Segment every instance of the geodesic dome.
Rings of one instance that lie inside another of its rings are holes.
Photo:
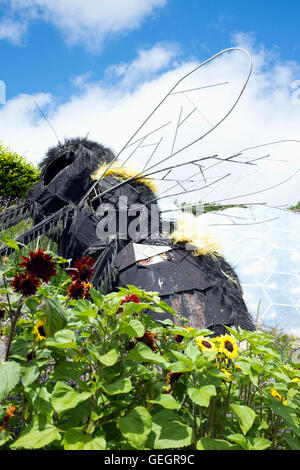
[[[247,208],[232,208],[216,213],[207,213],[200,216],[205,219],[221,242],[224,256],[234,267],[239,277],[243,289],[245,302],[252,316],[266,326],[278,328],[289,334],[300,336],[300,213],[258,205]]]

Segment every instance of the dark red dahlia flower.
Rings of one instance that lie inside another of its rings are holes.
[[[0,426],[0,431],[3,431],[5,428],[9,419],[11,419],[14,415],[14,414],[16,407],[14,403],[13,405],[8,408],[7,409],[6,413]]]
[[[136,303],[140,303],[141,302],[139,298],[134,294],[126,294],[124,299],[121,301],[121,305],[125,304],[126,303],[132,302]],[[123,309],[121,308],[119,308],[118,313],[122,313],[123,311]]]
[[[147,331],[146,330],[143,336],[139,338],[135,338],[137,342],[142,342],[151,348],[152,351],[156,351],[157,349],[156,343],[157,341],[157,334]]]
[[[126,294],[125,298],[121,301],[121,304],[127,303],[129,302],[140,303],[140,299],[134,294]]]
[[[24,261],[18,265],[24,267],[28,273],[42,279],[44,282],[48,282],[52,277],[56,275],[56,266],[54,261],[52,257],[44,252],[44,250],[39,249],[35,253],[31,250],[28,257],[22,256],[20,257]]]
[[[37,287],[41,286],[41,281],[30,273],[28,272],[24,272],[26,273],[22,273],[15,275],[11,283],[12,286],[15,291],[21,293],[23,296],[28,297],[34,295],[37,291]]]
[[[78,259],[74,264],[75,269],[71,272],[71,276],[73,280],[79,280],[83,282],[87,282],[92,279],[93,276],[95,271],[93,267],[94,266],[94,262],[93,258],[86,256],[80,260]]]
[[[179,372],[175,373],[171,372],[172,373],[167,374],[166,379],[167,383],[171,384],[177,381],[183,374],[183,372]]]
[[[82,299],[86,298],[89,294],[89,289],[91,285],[91,284],[83,282],[78,279],[71,283],[71,284],[68,289],[68,297],[75,300]]]
[[[174,337],[175,341],[179,343],[181,343],[183,341],[184,337],[182,335],[176,334]]]

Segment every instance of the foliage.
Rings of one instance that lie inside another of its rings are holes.
[[[289,210],[296,211],[294,212],[299,212],[300,210],[300,200],[295,206],[289,207]]]
[[[229,330],[230,334],[212,339],[208,330],[197,330],[169,321],[154,321],[147,312],[175,312],[154,293],[140,290],[133,286],[102,296],[90,283],[85,282],[84,298],[74,299],[69,286],[78,280],[73,272],[62,285],[57,283],[54,275],[48,283],[35,283],[35,292],[28,295],[28,285],[21,287],[15,281],[11,286],[11,280],[22,274],[35,275],[28,260],[22,270],[8,261],[0,267],[2,280],[0,306],[0,324],[3,353],[0,365],[0,448],[13,450],[26,449],[45,449],[83,450],[168,449],[179,448],[205,450],[229,450],[300,449],[299,407],[300,401],[299,387],[300,371],[291,361],[288,354],[281,355],[273,336],[266,333]],[[64,262],[61,258],[53,257],[57,265]],[[50,259],[40,253],[41,261]]]
[[[22,157],[6,148],[0,142],[0,193],[2,198],[1,207],[8,205],[7,202],[9,203],[16,198],[21,199],[25,197],[28,191],[39,179],[39,170],[32,164],[28,162]],[[2,202],[6,202],[6,204]]]
[[[208,203],[201,201],[196,202],[198,203],[193,204],[185,202],[179,203],[176,200],[175,203],[178,207],[182,207],[183,209],[186,207],[191,210],[191,211],[194,215],[198,215],[203,212],[203,213],[215,211],[220,211],[231,208],[238,207],[242,208],[246,208],[248,206],[242,205],[223,205],[215,203]]]

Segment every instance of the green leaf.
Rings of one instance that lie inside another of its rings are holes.
[[[145,309],[147,309],[151,308],[151,305],[147,303],[142,302],[138,303],[133,302],[129,302],[124,304],[123,304],[121,308],[123,309],[122,316],[123,317],[129,317],[136,313],[138,313]]]
[[[199,349],[194,343],[190,342],[186,348],[185,350],[185,354],[194,362],[197,360],[198,356],[201,356]]]
[[[125,378],[119,380],[114,383],[107,385],[102,385],[102,387],[107,394],[111,395],[121,394],[128,393],[133,388],[131,382],[129,378]]]
[[[47,337],[53,336],[57,331],[61,330],[65,327],[67,323],[67,319],[66,314],[58,298],[54,297],[48,298],[43,297],[42,309],[46,317],[45,330]]]
[[[11,438],[9,433],[5,429],[0,432],[0,447],[7,443]]]
[[[300,439],[297,437],[292,437],[291,435],[287,434],[285,434],[284,438],[288,445],[291,450],[300,450]]]
[[[25,387],[29,386],[31,384],[35,381],[36,381],[39,376],[40,371],[39,370],[38,366],[33,366],[31,367],[27,367],[22,378],[22,382]]]
[[[19,252],[20,250],[18,242],[17,242],[6,235],[4,237],[4,241],[5,245]]]
[[[234,442],[242,447],[246,450],[264,450],[268,448],[272,445],[272,442],[267,439],[261,437],[253,438],[249,438],[247,439],[244,435],[240,434],[234,434],[227,436],[227,440],[228,439]]]
[[[79,362],[71,362],[67,361],[60,364],[56,367],[55,368],[53,374],[53,380],[56,381],[64,381],[71,378],[77,382],[80,378],[86,371],[87,366],[83,363]]]
[[[158,353],[154,353],[147,345],[141,342],[138,342],[135,347],[131,350],[127,358],[133,361],[150,362],[165,364],[165,361],[162,356]]]
[[[52,405],[55,410],[59,414],[66,410],[74,408],[79,404],[87,400],[93,394],[88,392],[80,392],[82,393],[77,392],[71,387],[67,385],[62,382],[57,382],[52,393],[51,399]]]
[[[242,372],[244,375],[249,377],[251,382],[257,387],[258,385],[258,377],[254,371],[252,370],[252,366],[254,369],[257,365],[256,361],[252,363],[252,360],[249,358],[242,358],[244,359],[237,360],[236,363],[240,368]]]
[[[273,349],[257,343],[256,342],[255,346],[252,346],[252,349],[255,354],[262,354],[264,357],[264,361],[267,362],[271,359],[280,359],[280,356],[278,352]]]
[[[238,433],[236,434],[232,434],[227,436],[227,440],[228,439],[233,442],[239,445],[245,449],[248,449],[248,445],[247,438],[243,435]]]
[[[90,288],[90,294],[92,298],[92,299],[99,309],[101,309],[103,304],[104,298],[104,296],[98,292],[92,285]]]
[[[131,412],[127,415],[123,417],[118,418],[117,425],[121,432],[123,436],[127,439],[131,446],[137,449],[143,449],[146,440],[151,431],[152,427],[152,423],[151,416],[145,408],[141,406],[138,406]]]
[[[160,405],[165,408],[168,409],[178,410],[180,407],[181,406],[179,402],[172,396],[168,394],[161,394],[157,398],[148,401],[151,403]]]
[[[193,366],[191,361],[188,358],[188,363],[186,360],[185,362],[181,361],[177,361],[171,364],[171,365],[169,368],[170,371],[174,373],[181,372],[188,372],[193,370]]]
[[[268,448],[272,445],[272,442],[270,440],[260,437],[251,439],[250,440],[250,449],[253,450],[264,450]]]
[[[12,343],[10,350],[10,358],[15,358],[19,360],[26,361],[27,361],[27,357],[29,346],[29,345],[28,341],[20,337],[19,338],[15,338]]]
[[[76,428],[68,429],[64,436],[63,443],[65,450],[105,450],[106,446],[106,440],[102,437],[98,437],[94,438],[88,435],[83,433],[80,429]]]
[[[149,441],[148,446],[154,449],[159,449],[180,448],[191,445],[192,441],[193,432],[191,427],[185,424],[179,416],[170,410],[163,410],[153,415],[152,420],[152,429],[153,433],[149,437]]]
[[[39,387],[34,390],[33,389],[29,395],[31,398],[34,408],[35,412],[38,413],[44,414],[51,413],[51,411],[53,411],[51,404],[51,394],[48,390],[47,387]]]
[[[228,442],[224,440],[214,439],[203,437],[197,443],[197,450],[232,450],[232,445]]]
[[[52,424],[43,414],[39,416],[35,416],[30,424],[21,432],[20,437],[9,447],[12,449],[39,449],[44,447],[48,445],[52,442],[56,440],[61,440],[61,435],[59,429]]]
[[[38,299],[35,297],[29,297],[25,302],[26,306],[28,307],[32,314],[35,314],[40,303]]]
[[[177,317],[177,313],[175,311],[170,305],[165,302],[161,300],[159,300],[157,304],[164,312],[168,312],[172,314]]]
[[[8,265],[4,264],[6,265],[0,265],[0,275],[2,276],[11,270],[12,270],[13,266]],[[10,291],[6,289],[1,289],[1,293],[10,293]]]
[[[187,392],[189,396],[193,402],[200,406],[208,407],[212,396],[216,396],[217,394],[215,386],[211,385],[206,385],[198,388],[196,387],[188,387]]]
[[[230,404],[230,407],[235,415],[243,433],[246,435],[252,426],[256,417],[256,413],[250,407],[241,405],[234,404]]]
[[[79,299],[74,307],[72,311],[75,315],[78,318],[82,320],[88,320],[89,317],[96,318],[98,311],[98,309],[93,303],[86,299]]]
[[[100,356],[99,357],[100,362],[106,366],[109,367],[114,366],[117,361],[119,356],[116,350],[114,349],[111,350],[105,354]]]
[[[74,331],[70,330],[60,330],[56,332],[52,338],[47,339],[45,343],[47,347],[51,347],[65,349],[76,349],[77,347],[76,343],[76,339]]]
[[[11,361],[1,362],[0,365],[0,400],[3,400],[14,388],[17,384],[20,378],[21,374],[21,369],[18,363]]]
[[[143,324],[139,321],[135,319],[132,319],[128,322],[122,319],[120,322],[120,332],[126,334],[131,337],[139,338],[143,336],[145,332],[145,330]]]
[[[282,418],[294,432],[299,438],[300,436],[300,432],[299,419],[296,414],[296,410],[295,409],[288,406],[282,404],[279,400],[275,399],[270,399],[271,407],[274,413]]]

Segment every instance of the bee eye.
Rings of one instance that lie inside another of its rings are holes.
[[[58,174],[61,171],[72,164],[75,160],[75,156],[73,152],[68,152],[57,158],[53,161],[50,163],[45,172],[43,178],[43,184],[48,185]]]

